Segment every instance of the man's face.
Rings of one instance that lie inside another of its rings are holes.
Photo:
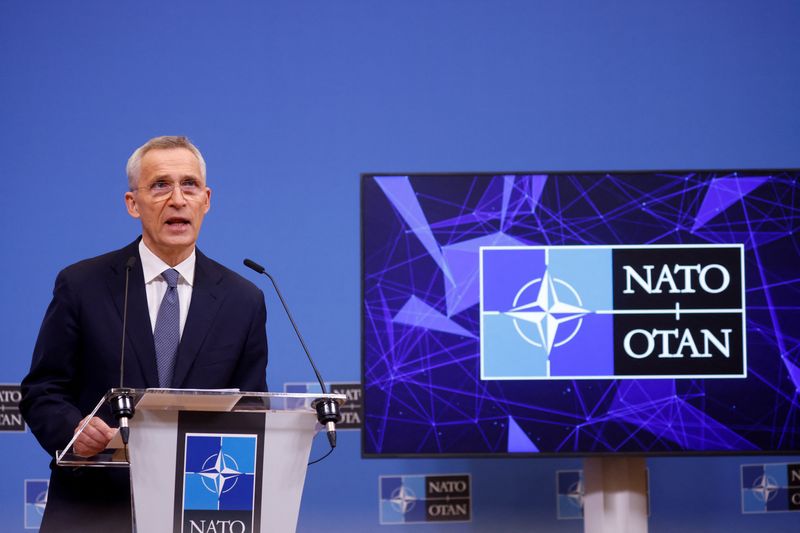
[[[126,208],[132,217],[141,219],[143,239],[148,248],[171,266],[178,264],[190,255],[198,236],[204,216],[209,209],[211,191],[206,185],[202,177],[198,160],[192,152],[184,148],[149,150],[141,159],[139,178],[135,191],[125,193]],[[184,193],[182,189],[190,190],[193,183],[196,187],[195,194]],[[171,192],[163,193],[172,186]]]

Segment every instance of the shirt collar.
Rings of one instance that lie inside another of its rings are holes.
[[[173,268],[178,271],[182,280],[193,287],[196,259],[196,247],[192,252],[189,257],[177,265],[172,267],[167,264],[147,247],[142,239],[139,243],[139,253],[142,263],[145,284],[148,284],[161,276],[162,272],[168,269]]]

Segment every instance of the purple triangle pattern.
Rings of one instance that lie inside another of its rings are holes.
[[[498,233],[464,241],[443,247],[443,256],[455,283],[445,283],[445,292],[448,316],[452,316],[479,303],[479,247],[484,246],[507,246],[522,245],[526,243],[498,231]]]
[[[664,380],[655,380],[644,385],[640,382],[621,383],[616,397],[608,411],[606,422],[610,420],[626,422],[650,434],[658,440],[677,444],[683,449],[750,450],[757,450],[757,447],[730,429],[687,402],[676,394],[674,381]],[[640,439],[641,435],[631,434],[630,439]]]
[[[766,181],[769,177],[749,177],[745,178],[731,177],[715,178],[709,185],[706,194],[696,216],[692,231],[696,230],[721,213]]]
[[[505,227],[506,215],[507,215],[509,203],[514,186],[515,176],[511,175],[506,175],[508,176],[504,176],[503,183],[503,193],[501,210],[500,219],[500,226],[501,228]]]
[[[643,404],[657,400],[661,400],[674,397],[676,394],[675,382],[672,380],[651,380],[645,383],[637,381],[620,381],[619,386],[609,409],[609,412],[623,411],[632,406]]]
[[[510,453],[537,453],[540,451],[536,445],[532,442],[512,416],[508,416],[508,447],[507,451]]]
[[[376,182],[401,216],[410,230],[414,233],[430,255],[440,268],[446,277],[452,282],[452,278],[445,262],[438,244],[428,223],[407,176],[375,177]]]
[[[783,360],[788,370],[791,379],[794,384],[797,391],[800,392],[800,367],[787,359],[785,356]]]
[[[411,296],[405,304],[394,317],[394,322],[411,326],[472,338],[476,338],[476,336],[432,307],[415,296]]]
[[[535,211],[540,199],[543,190],[547,180],[547,175],[531,175],[529,176],[523,176],[521,179],[527,182],[528,196],[530,203],[530,210],[532,214]]]

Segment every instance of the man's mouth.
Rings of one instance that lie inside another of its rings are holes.
[[[165,223],[170,227],[176,229],[180,229],[188,226],[190,223],[189,219],[178,217],[172,217],[167,219]]]

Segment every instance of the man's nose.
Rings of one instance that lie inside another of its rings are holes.
[[[183,205],[187,203],[186,197],[181,189],[180,185],[177,184],[173,186],[171,193],[169,197],[169,203],[175,205]]]

